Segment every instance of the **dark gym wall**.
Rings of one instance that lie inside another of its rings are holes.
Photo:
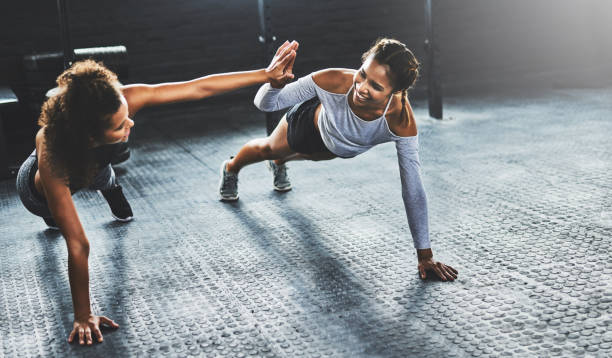
[[[518,0],[506,1],[476,0],[442,1],[435,0],[438,16],[435,20],[438,38],[441,47],[445,88],[460,88],[465,83],[470,89],[500,87],[508,85],[517,87],[596,86],[612,84],[612,2],[605,0]]]
[[[510,1],[472,0],[443,1],[434,0],[434,22],[442,63],[443,85],[448,91],[477,90],[481,85],[494,84],[521,86],[581,86],[598,85],[608,80],[612,59],[612,5],[606,0],[517,0]],[[71,12],[71,27],[74,47],[86,47],[122,44],[127,46],[130,57],[130,82],[151,82],[187,79],[200,74],[253,68],[261,65],[262,50],[256,39],[259,31],[256,0],[127,0],[117,1],[69,0]],[[379,35],[394,36],[404,41],[422,58],[424,29],[423,14],[423,1],[391,0],[386,1],[342,0],[318,0],[302,1],[270,0],[272,22],[275,34],[281,39],[298,39],[302,45],[296,68],[298,75],[329,66],[358,66],[360,53]],[[60,40],[55,1],[47,0],[5,1],[0,18],[0,83],[19,83],[19,58],[22,54],[60,49]]]

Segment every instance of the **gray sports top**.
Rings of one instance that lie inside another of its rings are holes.
[[[402,195],[410,229],[413,239],[415,248],[420,249],[430,248],[428,224],[427,201],[420,175],[420,165],[418,153],[418,136],[408,137],[398,136],[391,132],[385,117],[390,101],[382,116],[372,121],[363,120],[353,113],[348,103],[348,94],[335,94],[324,90],[316,85],[311,74],[297,80],[281,89],[274,89],[269,84],[265,84],[260,88],[255,97],[254,102],[258,109],[268,112],[280,110],[318,96],[322,106],[318,120],[318,124],[322,140],[328,149],[337,156],[348,158],[353,157],[364,152],[378,144],[393,141],[396,145],[400,170],[400,175],[402,186]]]

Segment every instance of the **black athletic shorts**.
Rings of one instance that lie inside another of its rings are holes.
[[[326,152],[330,152],[324,144],[320,134],[314,125],[314,115],[317,107],[321,101],[316,97],[313,98],[295,105],[286,113],[286,119],[288,123],[287,136],[287,140],[290,148],[295,152],[305,154],[309,154]]]

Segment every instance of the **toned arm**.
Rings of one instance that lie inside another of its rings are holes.
[[[397,135],[403,137],[396,141],[396,145],[402,186],[402,196],[411,233],[417,253],[419,274],[422,279],[427,278],[427,271],[432,271],[444,281],[454,281],[459,273],[452,267],[434,260],[429,235],[429,227],[427,197],[422,182],[420,172],[420,163],[418,153],[418,142],[416,122],[412,109],[406,98],[406,114],[409,120],[401,117],[401,105],[388,115],[390,129]],[[397,101],[401,104],[401,98]]]
[[[263,69],[261,70],[216,74],[206,76],[188,81],[180,82],[163,83],[154,85],[138,84],[127,85],[122,87],[122,91],[127,101],[131,117],[139,110],[144,107],[168,103],[197,100],[249,86],[263,83],[267,81],[269,77]]]
[[[299,44],[294,41],[290,43],[286,41],[278,49],[269,66],[265,69],[208,75],[188,81],[164,83],[154,85],[138,84],[123,86],[122,91],[128,103],[130,117],[143,107],[168,103],[197,100],[249,86],[269,82],[281,85],[294,77],[292,70]]]
[[[396,143],[402,188],[402,196],[407,217],[415,248],[418,249],[428,249],[431,247],[429,237],[427,200],[420,173],[420,164],[416,139],[412,140],[399,140]]]
[[[406,98],[404,118],[402,118],[402,108],[401,97],[397,96],[394,100],[392,108],[387,114],[386,119],[392,132],[396,135],[403,138],[396,140],[396,147],[402,187],[402,196],[407,217],[415,248],[420,251],[431,248],[429,237],[427,199],[424,187],[422,183],[420,171],[421,166],[418,153],[418,146],[417,127],[413,112],[407,99]]]
[[[89,285],[88,264],[89,244],[72,200],[70,189],[64,181],[56,176],[46,159],[46,151],[42,128],[37,135],[36,142],[38,156],[38,165],[41,184],[51,213],[65,239],[68,251],[68,270],[75,316],[75,320],[86,319],[91,313],[89,297]]]

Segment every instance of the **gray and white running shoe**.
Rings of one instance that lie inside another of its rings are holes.
[[[225,201],[234,201],[238,200],[238,175],[230,172],[226,171],[226,167],[229,160],[225,160],[222,164],[220,170],[221,180],[220,178],[219,188],[220,200]]]
[[[288,177],[287,172],[287,168],[285,164],[280,165],[276,165],[271,159],[267,163],[268,167],[273,173],[274,178],[273,182],[273,186],[275,190],[281,192],[285,192],[291,190],[291,184]]]

